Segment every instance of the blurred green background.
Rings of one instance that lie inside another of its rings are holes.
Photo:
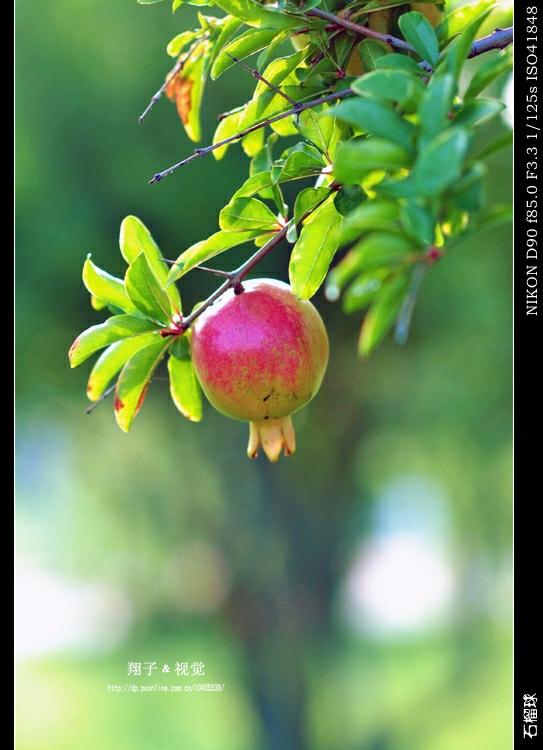
[[[319,293],[315,300],[329,331],[332,358],[320,394],[294,418],[298,441],[297,454],[274,465],[246,459],[247,425],[218,415],[208,404],[201,424],[184,421],[170,400],[164,371],[159,372],[129,436],[117,429],[109,400],[86,417],[85,385],[92,361],[70,372],[66,352],[78,333],[105,317],[91,308],[80,274],[87,253],[111,274],[125,273],[117,241],[121,218],[134,213],[150,228],[165,256],[171,258],[217,229],[218,212],[248,175],[248,160],[236,144],[220,163],[208,156],[150,187],[149,177],[192,151],[172,104],[162,100],[140,126],[137,118],[172,66],[164,51],[171,38],[194,22],[197,8],[184,6],[172,17],[170,3],[147,6],[121,0],[27,0],[16,3],[17,63],[17,746],[19,750],[172,750],[508,750],[511,741],[511,232],[502,227],[461,246],[438,263],[423,283],[407,347],[399,349],[388,339],[365,364],[355,357],[360,316],[347,317]],[[243,70],[233,69],[207,88],[203,104],[204,142],[210,143],[218,114],[249,99],[254,82]],[[506,201],[511,195],[511,155],[509,150],[489,160],[488,201]],[[225,684],[223,692],[110,692],[107,687],[137,685]],[[216,281],[194,271],[181,284],[186,309],[213,290]],[[282,246],[258,268],[258,274],[287,279],[288,248]],[[175,663],[204,663],[205,677],[176,676]],[[218,262],[231,269],[248,249],[224,254]],[[505,121],[496,119],[480,139],[505,131]],[[129,662],[142,663],[141,676],[127,675]],[[503,8],[490,26],[511,23]],[[500,80],[491,93],[500,97],[507,81]],[[157,664],[150,678],[144,662]]]

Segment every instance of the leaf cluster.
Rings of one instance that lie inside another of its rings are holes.
[[[120,250],[128,265],[124,280],[116,278],[97,267],[88,256],[83,269],[83,280],[96,310],[107,308],[114,314],[103,323],[89,328],[76,339],[69,352],[71,366],[76,367],[97,351],[105,349],[93,367],[87,384],[87,395],[94,403],[104,397],[112,380],[116,377],[114,404],[117,423],[127,433],[134,417],[139,411],[156,368],[167,354],[171,397],[181,413],[192,421],[200,421],[202,412],[201,392],[190,357],[189,332],[181,330],[182,310],[180,297],[176,286],[167,286],[167,269],[159,249],[147,229],[139,219],[130,215],[122,222],[120,236]]]
[[[490,0],[481,0],[445,15],[443,5],[416,3],[417,11],[402,3],[357,0],[344,6],[337,0],[258,2],[254,0],[192,0],[191,5],[217,5],[226,15],[220,18],[199,14],[199,28],[180,33],[168,44],[167,53],[178,59],[165,93],[174,101],[188,136],[195,142],[201,137],[200,108],[206,80],[219,78],[236,63],[258,53],[253,74],[257,81],[252,99],[223,115],[216,130],[212,150],[219,161],[231,144],[238,141],[250,160],[249,177],[218,215],[218,230],[185,250],[168,269],[147,229],[134,216],[123,220],[120,247],[128,266],[124,281],[112,277],[87,260],[82,276],[96,308],[109,307],[114,317],[80,335],[69,352],[73,367],[106,346],[90,375],[88,393],[90,400],[101,400],[115,376],[115,412],[120,427],[128,430],[159,362],[167,355],[171,395],[178,409],[191,420],[201,419],[201,394],[190,358],[190,330],[185,330],[176,280],[223,252],[250,241],[260,248],[280,232],[292,246],[288,275],[295,295],[309,300],[325,281],[325,293],[330,302],[341,298],[346,314],[366,310],[359,338],[359,355],[367,357],[395,325],[396,342],[405,343],[419,287],[428,269],[467,235],[511,218],[508,205],[485,210],[485,165],[483,158],[510,143],[510,136],[500,137],[477,155],[473,153],[474,133],[504,108],[498,100],[479,96],[499,76],[512,68],[512,55],[509,47],[488,58],[465,85],[465,64],[481,26],[494,7]],[[324,11],[341,13],[373,29],[384,23],[403,42],[400,50],[306,13],[320,6]],[[282,184],[305,179],[292,206],[285,204]],[[277,154],[278,140],[293,135],[298,141]],[[288,39],[296,50],[283,54]],[[183,3],[174,0],[173,11]]]

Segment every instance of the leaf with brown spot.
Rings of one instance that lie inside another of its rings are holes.
[[[204,85],[203,74],[204,61],[208,56],[208,42],[202,42],[196,49],[181,71],[171,80],[165,90],[166,94],[171,101],[175,103],[180,118],[190,139],[194,141],[199,141],[201,136],[200,115],[200,109]]]
[[[136,352],[152,343],[159,340],[160,333],[156,331],[119,341],[109,346],[101,355],[95,364],[90,374],[87,387],[87,396],[91,401],[95,401],[103,395],[112,380],[120,371],[124,365]]]
[[[190,79],[186,78],[179,74],[171,81],[166,89],[166,93],[170,100],[174,101],[176,105],[178,113],[184,125],[188,125],[191,102],[190,93],[194,82]]]
[[[140,409],[153,373],[168,349],[172,344],[171,338],[155,342],[140,350],[124,365],[117,382],[115,394],[115,414],[117,422],[123,431],[128,432],[134,417]]]

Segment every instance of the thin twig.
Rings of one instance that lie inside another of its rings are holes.
[[[214,150],[234,141],[240,139],[246,135],[267,125],[292,115],[296,115],[309,108],[352,94],[351,89],[345,89],[305,103],[300,104],[299,107],[288,110],[251,127],[235,135],[229,137],[221,141],[203,148],[197,148],[192,155],[162,172],[157,174],[149,181],[149,185],[155,183],[178,168],[194,160],[199,157],[203,157]]]
[[[193,53],[198,46],[200,44],[204,41],[209,38],[207,34],[193,43],[186,54],[179,57],[176,64],[164,83],[152,98],[148,106],[137,120],[141,123],[147,114],[154,105],[159,100],[169,84],[182,69]]]
[[[294,100],[266,79],[255,69],[251,68],[237,58],[231,55],[227,52],[226,54],[236,63],[238,64],[250,73],[256,79],[262,82],[279,95],[288,101],[294,108],[299,109],[301,105],[300,103]]]
[[[116,384],[115,384],[109,388],[89,407],[85,410],[85,414],[90,415],[93,410],[104,400],[115,390]]]
[[[222,113],[217,116],[217,121],[221,122],[220,121],[243,110],[247,105],[247,103],[242,105],[241,105],[230,110],[226,112]]]
[[[215,275],[220,276],[227,278],[231,278],[231,272],[223,271],[224,270],[213,269],[199,265],[193,267],[197,270],[204,271]]]

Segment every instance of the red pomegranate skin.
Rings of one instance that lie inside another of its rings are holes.
[[[269,279],[258,279],[243,282],[244,291],[236,295],[231,289],[197,319],[192,329],[191,346],[194,367],[207,398],[219,412],[236,419],[255,422],[289,416],[308,403],[319,389],[327,366],[329,351],[328,338],[321,317],[311,302],[298,299],[286,283]]]

